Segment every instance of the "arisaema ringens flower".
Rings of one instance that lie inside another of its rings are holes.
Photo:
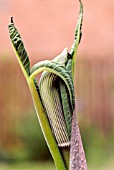
[[[80,1],[80,8],[79,17],[76,28],[75,33],[75,38],[72,46],[70,52],[66,47],[61,54],[56,57],[52,60],[47,60],[36,63],[31,69],[30,66],[30,62],[22,40],[20,35],[13,22],[13,18],[11,18],[11,21],[8,26],[9,30],[10,38],[18,61],[29,86],[38,118],[41,128],[48,146],[55,163],[57,170],[87,170],[86,161],[81,139],[77,121],[76,116],[75,99],[74,82],[74,68],[76,55],[79,43],[80,43],[82,32],[81,30],[83,17],[83,6],[81,0]],[[39,82],[39,84],[36,80],[36,76],[41,72],[42,72]]]

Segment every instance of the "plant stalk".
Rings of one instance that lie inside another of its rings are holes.
[[[36,110],[37,116],[39,120],[40,125],[46,141],[52,156],[56,167],[57,169],[58,170],[66,170],[65,164],[62,157],[56,142],[51,129],[46,115],[44,111],[43,107],[41,103],[40,96],[39,96],[36,88],[34,83],[34,79],[30,78],[27,79],[27,81],[29,86],[29,90],[30,89],[34,104]]]

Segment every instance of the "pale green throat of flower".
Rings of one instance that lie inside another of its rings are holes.
[[[61,54],[56,57],[52,60],[47,60],[39,62],[30,69],[30,62],[21,37],[16,28],[13,21],[13,18],[11,18],[11,22],[8,26],[9,30],[10,38],[15,52],[19,63],[29,86],[34,103],[41,128],[48,146],[53,157],[57,170],[71,170],[69,160],[70,162],[70,157],[72,130],[72,116],[75,109],[75,96],[73,79],[74,77],[74,65],[77,51],[81,38],[82,33],[81,31],[83,16],[83,6],[80,0],[80,8],[79,17],[76,28],[75,33],[75,38],[72,46],[70,52],[66,47]],[[43,72],[38,83],[35,78],[40,72]]]

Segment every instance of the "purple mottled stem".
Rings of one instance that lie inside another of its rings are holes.
[[[71,142],[70,157],[70,170],[87,170],[87,165],[84,151],[83,147],[80,133],[77,120],[76,119],[76,110],[74,110],[72,120],[72,127]]]

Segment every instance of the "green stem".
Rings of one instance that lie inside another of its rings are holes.
[[[66,168],[60,152],[54,137],[52,133],[52,131],[49,124],[47,117],[44,112],[43,106],[42,106],[40,98],[37,91],[34,83],[34,79],[32,78],[28,78],[27,80],[31,93],[34,103],[37,114],[41,128],[43,132],[44,136],[50,151],[54,160],[56,168],[58,169],[56,170],[66,170]]]

